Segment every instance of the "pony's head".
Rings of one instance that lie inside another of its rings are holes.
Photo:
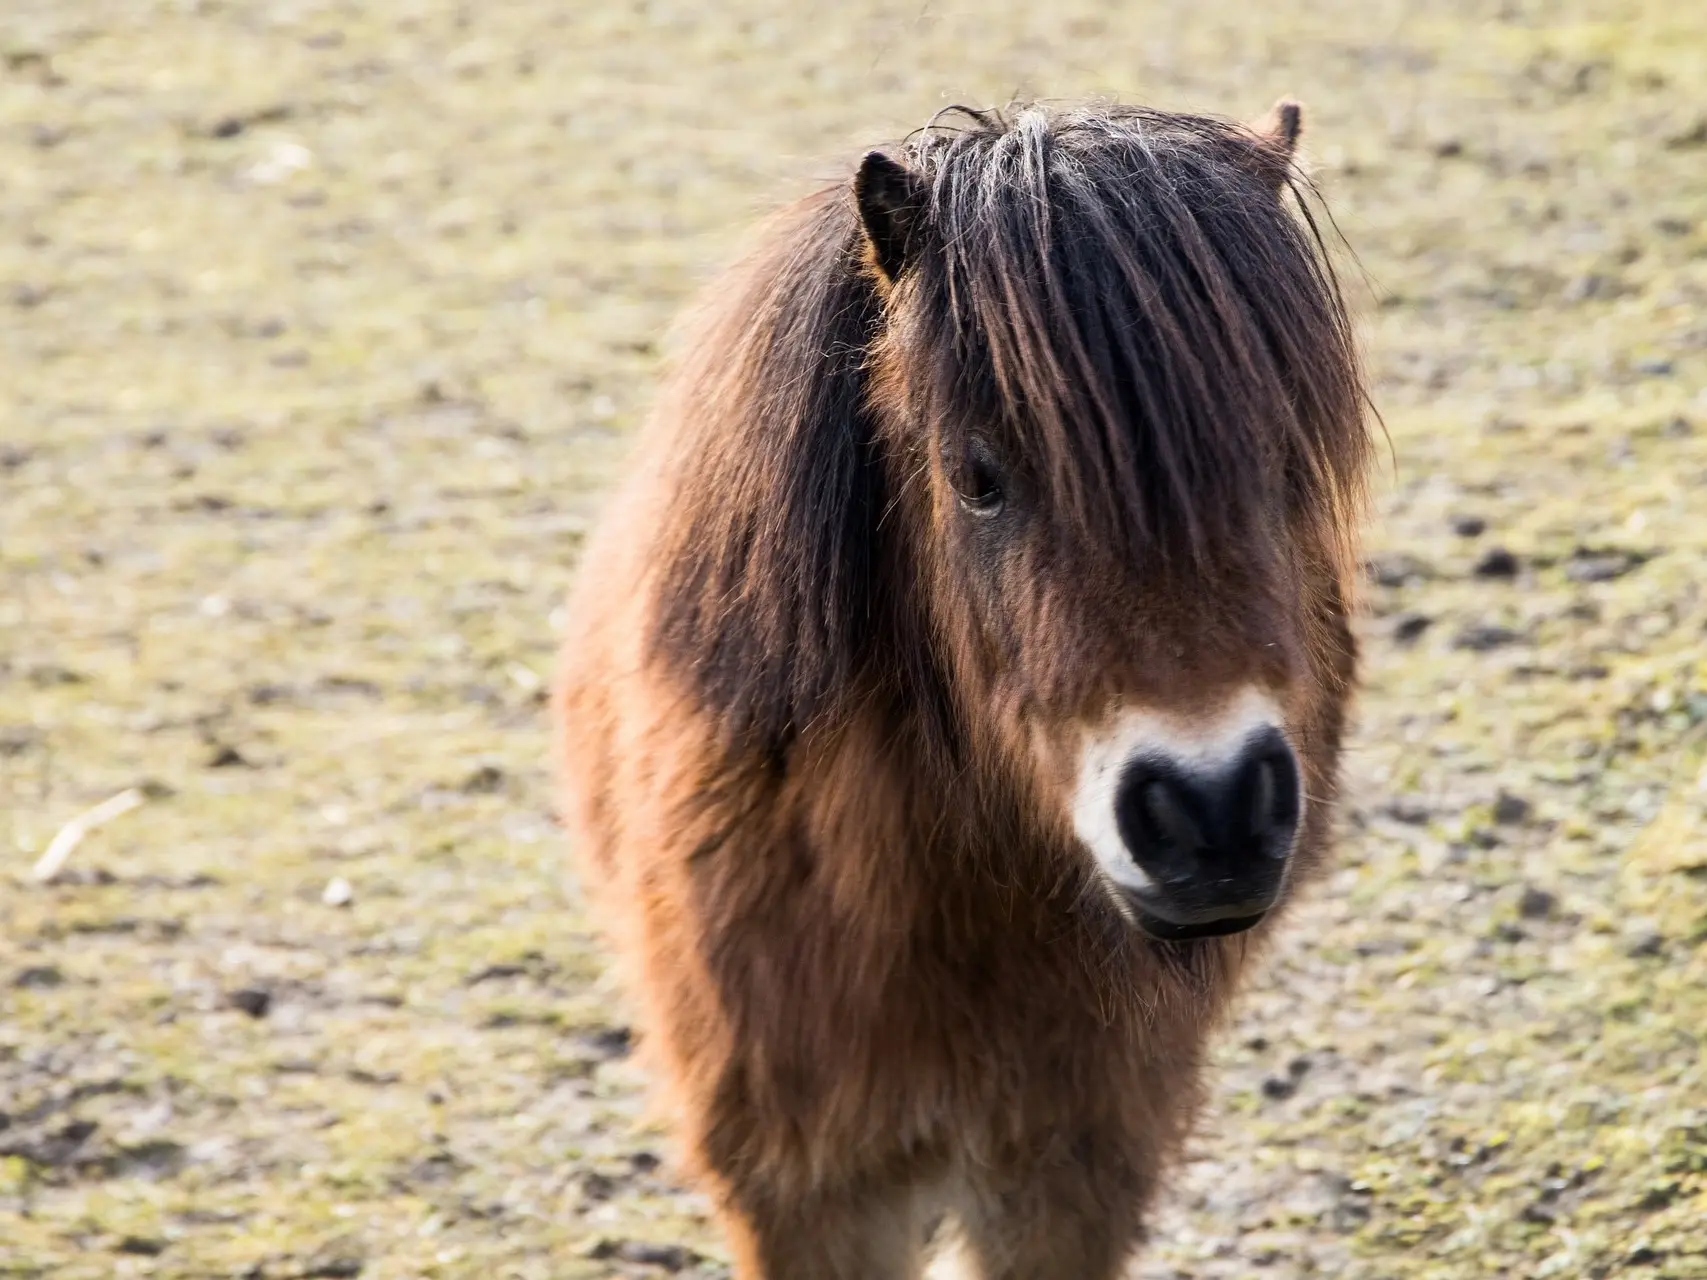
[[[679,572],[665,591],[658,633],[732,729],[783,750],[798,735],[881,698],[946,720],[964,768],[995,783],[1077,857],[1127,918],[1165,939],[1234,932],[1260,920],[1282,895],[1290,864],[1321,843],[1316,798],[1330,792],[1354,658],[1345,610],[1352,580],[1350,543],[1368,445],[1362,386],[1348,320],[1292,164],[1298,108],[1284,103],[1263,128],[1123,107],[955,113],[890,154],[868,154],[848,191],[820,200],[787,254],[772,253],[739,306],[723,311],[724,339],[700,344],[723,362],[683,381],[712,435],[680,486],[699,514],[680,523]]]

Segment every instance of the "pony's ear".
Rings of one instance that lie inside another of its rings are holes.
[[[1296,100],[1283,97],[1277,101],[1266,115],[1249,126],[1277,171],[1277,185],[1282,185],[1292,169],[1302,128],[1302,107]]]
[[[1290,162],[1293,158],[1302,128],[1302,107],[1297,101],[1284,97],[1277,100],[1265,117],[1252,125],[1253,130],[1265,139],[1281,159]]]
[[[875,150],[866,155],[854,179],[854,194],[871,262],[887,283],[893,283],[916,255],[930,196],[923,180],[906,166]]]

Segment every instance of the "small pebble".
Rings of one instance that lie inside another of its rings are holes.
[[[640,1241],[603,1238],[586,1251],[586,1257],[596,1260],[614,1260],[634,1264],[656,1267],[672,1273],[682,1271],[699,1260],[699,1255],[681,1245],[663,1245]]]
[[[20,989],[44,989],[60,986],[64,980],[63,973],[55,965],[27,967],[20,971],[13,980],[13,986]]]
[[[1416,557],[1403,553],[1384,553],[1371,558],[1366,565],[1366,570],[1370,578],[1380,586],[1395,588],[1425,581],[1433,577],[1433,571],[1427,563]]]
[[[1578,548],[1565,568],[1566,578],[1578,582],[1600,582],[1614,580],[1641,566],[1648,557],[1643,554],[1620,549],[1598,550]]]
[[[1396,643],[1407,644],[1413,642],[1423,634],[1432,624],[1433,619],[1421,613],[1409,612],[1398,616],[1393,625],[1393,636]]]
[[[695,1255],[681,1245],[665,1245],[642,1242],[629,1242],[619,1254],[623,1261],[641,1265],[658,1267],[671,1272],[683,1270],[695,1260]]]
[[[1514,643],[1520,638],[1517,632],[1508,627],[1486,624],[1477,624],[1466,627],[1452,641],[1455,648],[1478,652],[1484,652]]]
[[[1381,812],[1396,821],[1413,826],[1424,826],[1429,822],[1431,815],[1430,809],[1419,801],[1403,798],[1398,798],[1389,802]]]
[[[1523,798],[1502,789],[1494,802],[1492,815],[1495,822],[1502,825],[1513,825],[1525,822],[1532,812],[1532,805]]]
[[[1518,903],[1518,913],[1523,919],[1530,920],[1544,919],[1550,915],[1557,904],[1557,898],[1553,893],[1531,886],[1526,887]]]
[[[470,794],[491,794],[502,790],[505,782],[505,775],[502,769],[492,764],[483,764],[474,770],[460,785],[462,792]]]
[[[216,745],[207,760],[206,767],[212,769],[237,768],[246,768],[253,767],[251,762],[235,747],[224,744]]]
[[[138,1256],[155,1257],[165,1252],[169,1243],[162,1239],[130,1235],[126,1235],[117,1243],[115,1251],[120,1253]]]
[[[321,896],[325,905],[335,907],[344,907],[352,904],[354,893],[351,883],[343,877],[335,877],[328,881]]]
[[[229,1005],[256,1019],[264,1018],[269,1011],[272,997],[270,992],[261,988],[243,988],[228,993],[227,1000]]]
[[[632,1049],[633,1035],[631,1029],[625,1026],[601,1028],[582,1037],[587,1046],[604,1058],[619,1058],[627,1056]]]
[[[477,985],[486,981],[506,979],[526,975],[528,971],[527,966],[519,963],[495,963],[478,970],[466,979],[468,986]]]
[[[1452,521],[1452,529],[1456,535],[1466,538],[1476,538],[1486,531],[1487,523],[1483,517],[1471,515],[1456,516]]]
[[[362,1258],[346,1255],[336,1254],[331,1256],[310,1258],[305,1269],[299,1273],[306,1278],[311,1276],[315,1280],[354,1280],[366,1267]]]
[[[1476,563],[1473,572],[1478,578],[1499,579],[1508,579],[1516,577],[1520,569],[1520,562],[1515,554],[1503,547],[1491,547]]]

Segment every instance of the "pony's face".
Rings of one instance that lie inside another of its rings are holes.
[[[873,269],[885,294],[885,330],[874,351],[875,398],[937,650],[970,743],[1090,871],[1127,920],[1160,939],[1232,934],[1260,923],[1322,840],[1325,822],[1308,798],[1330,792],[1355,654],[1345,618],[1344,524],[1362,462],[1361,406],[1339,312],[1267,179],[1240,166],[1234,134],[1183,153],[1180,186],[1198,202],[1093,208],[1101,193],[1080,190],[1036,215],[1089,161],[1004,210],[983,189],[962,201],[945,160],[932,186],[894,162],[870,156],[855,185]],[[1146,228],[1150,242],[1121,239],[1121,219]],[[1251,254],[1242,240],[1263,235],[1280,243]]]
[[[1306,776],[1331,770],[1331,760],[1305,758],[1325,748],[1320,727],[1335,718],[1351,656],[1333,582],[1302,567],[1325,559],[1280,499],[1244,524],[1251,542],[1209,548],[1201,566],[1172,565],[1167,547],[1126,540],[1061,510],[1062,498],[1016,443],[997,434],[940,425],[924,432],[929,453],[916,536],[940,653],[972,737],[994,748],[990,762],[1021,788],[1046,825],[1069,832],[1122,914],[1155,937],[1180,939],[1238,932],[1260,922],[1281,897],[1306,825]]]

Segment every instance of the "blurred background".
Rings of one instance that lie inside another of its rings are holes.
[[[382,0],[8,0],[0,14],[0,1276],[563,1277],[725,1274],[701,1201],[671,1181],[667,1140],[642,1112],[626,1024],[553,824],[544,703],[558,609],[588,522],[652,394],[669,320],[764,211],[951,103],[1094,94],[1251,118],[1285,92],[1305,101],[1308,160],[1355,256],[1341,254],[1386,428],[1363,630],[1369,675],[1350,758],[1341,868],[1300,911],[1221,1040],[1211,1108],[1139,1277],[1707,1277],[1707,132],[1707,7],[1670,0],[1313,0],[1312,4],[1082,0]]]

